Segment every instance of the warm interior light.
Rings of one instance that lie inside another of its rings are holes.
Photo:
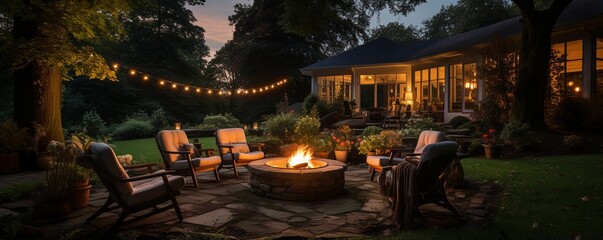
[[[581,91],[580,87],[575,87],[574,91],[575,89],[575,92],[580,92]]]
[[[465,83],[465,88],[470,88],[470,83],[468,82]]]
[[[181,128],[181,123],[180,122],[176,122],[175,124],[175,128],[176,130],[180,130]]]
[[[574,84],[573,80],[572,82],[571,80],[569,83],[568,81],[568,86],[572,87]]]
[[[118,68],[118,64],[113,64],[113,68],[116,70]]]

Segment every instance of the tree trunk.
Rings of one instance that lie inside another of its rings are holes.
[[[511,116],[511,120],[529,124],[531,128],[543,130],[547,128],[544,118],[544,101],[546,88],[546,84],[549,78],[549,58],[551,50],[551,34],[554,22],[527,20],[524,17],[523,26],[523,42],[520,55],[520,60],[519,75],[515,90]]]
[[[30,134],[33,134],[33,123],[35,122],[46,127],[46,135],[39,143],[40,148],[45,148],[47,143],[51,140],[64,142],[64,137],[62,128],[61,113],[62,79],[62,67],[58,65],[54,65],[46,61],[31,59],[29,62],[14,69],[14,106],[13,117],[19,127],[26,127],[30,129]],[[36,39],[39,45],[46,41],[49,46],[57,36],[52,36],[53,31],[43,31],[42,26],[49,27],[42,23],[31,19],[27,19],[16,16],[14,20],[13,31],[13,35],[15,39],[22,39],[29,41]]]
[[[64,136],[62,128],[61,113],[62,79],[62,69],[58,66],[52,66],[46,63],[34,61],[21,68],[15,69],[14,74],[15,81],[14,88],[15,92],[14,99],[14,119],[20,127],[27,127],[31,129],[33,121],[46,127],[46,136],[40,140],[40,147],[44,148],[50,140],[54,140],[64,142]]]
[[[573,0],[554,0],[548,9],[540,11],[535,9],[534,1],[513,0],[521,12],[523,24],[522,44],[521,48],[519,74],[514,93],[513,105],[511,115],[511,121],[516,121],[529,124],[532,129],[539,130],[543,130],[548,129],[544,120],[544,104],[546,84],[549,79],[549,66],[551,47],[551,37],[552,31],[558,18],[562,12]]]

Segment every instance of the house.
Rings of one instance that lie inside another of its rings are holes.
[[[300,69],[303,74],[312,77],[311,93],[330,103],[340,96],[349,101],[354,100],[362,111],[376,108],[391,109],[397,104],[408,106],[415,112],[431,112],[438,120],[447,122],[452,118],[459,115],[468,116],[476,107],[483,94],[483,82],[476,71],[483,62],[488,43],[497,36],[514,41],[520,41],[522,28],[519,16],[507,20],[444,39],[401,44],[385,39],[378,39]],[[574,0],[563,12],[557,22],[552,35],[552,48],[565,56],[563,63],[565,70],[562,74],[565,82],[565,90],[586,98],[603,97],[603,0]]]

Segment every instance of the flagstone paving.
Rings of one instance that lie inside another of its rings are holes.
[[[184,222],[179,222],[174,211],[167,211],[120,228],[120,234],[135,232],[151,238],[160,238],[166,234],[193,233],[215,233],[241,239],[258,238],[347,238],[363,236],[388,236],[400,231],[390,226],[391,210],[387,199],[379,193],[379,184],[370,181],[366,165],[350,165],[345,173],[346,183],[346,193],[340,196],[313,202],[282,201],[264,198],[252,193],[248,183],[250,175],[244,168],[240,168],[240,176],[235,178],[231,172],[222,172],[222,182],[214,182],[212,173],[204,173],[200,175],[201,186],[197,190],[189,183],[177,198],[184,216]],[[80,229],[77,237],[96,236],[113,223],[117,218],[119,210],[106,213],[89,223],[85,223],[85,219],[103,204],[108,194],[101,186],[95,186],[92,191],[88,208],[74,210],[69,217],[57,222],[37,221],[29,231],[34,236],[56,236],[73,229]],[[469,184],[448,190],[449,199],[461,213],[470,225],[486,223],[491,216],[493,207],[497,202],[495,187],[489,183]],[[426,219],[426,227],[441,227],[458,225],[448,211],[433,204],[421,206],[421,210]],[[0,204],[0,216],[13,215],[31,207],[32,200],[21,200],[14,202]],[[3,185],[31,179],[41,179],[42,172],[36,174],[32,173],[0,176]]]

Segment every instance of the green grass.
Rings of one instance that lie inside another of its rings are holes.
[[[133,157],[133,161],[135,164],[146,163],[160,163],[162,160],[154,138],[143,138],[145,139],[140,139],[119,141],[115,141],[111,143],[116,154],[118,155],[131,154]],[[203,148],[212,148],[217,149],[214,137],[207,137],[203,138],[199,138],[199,142],[201,143]]]
[[[603,176],[603,154],[539,157],[504,160],[487,160],[483,158],[470,158],[462,160],[466,179],[478,182],[495,182],[503,188],[500,198],[500,205],[494,211],[493,223],[483,226],[471,226],[432,230],[404,230],[395,237],[401,239],[558,239],[574,239],[576,235],[584,239],[594,239],[603,237]],[[113,142],[117,154],[133,154],[136,163],[149,162],[160,162],[161,158],[153,138]],[[215,148],[215,139],[210,137],[200,139],[205,148]]]
[[[493,223],[483,226],[470,226],[437,230],[426,230],[404,231],[395,237],[399,239],[554,239],[575,239],[579,236],[583,239],[600,239],[603,233],[603,179],[600,175],[603,171],[603,154],[585,155],[536,157],[508,160],[487,160],[483,158],[472,158],[462,160],[466,178],[478,182],[495,182],[503,187],[500,198],[500,206],[494,210]]]

